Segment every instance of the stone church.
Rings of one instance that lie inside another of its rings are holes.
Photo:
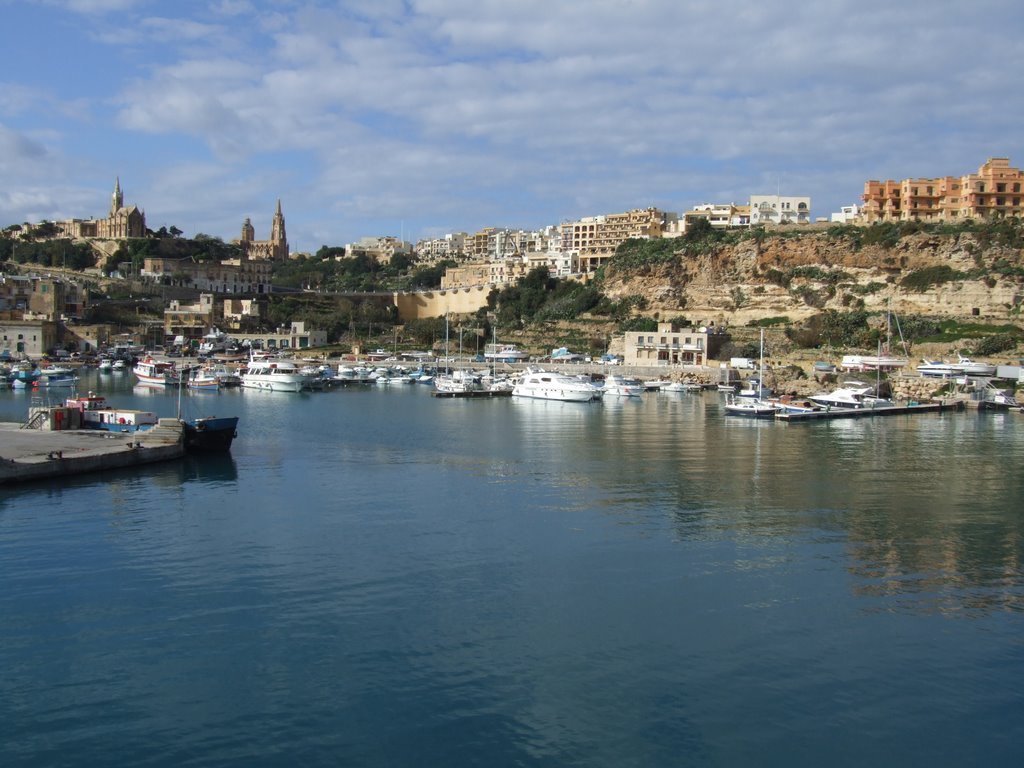
[[[110,239],[141,238],[146,236],[145,214],[135,205],[125,206],[121,188],[117,177],[111,199],[111,204],[108,217],[100,219],[73,219],[55,223],[62,236],[77,239]]]
[[[248,216],[244,221],[239,242],[246,256],[252,260],[286,261],[289,256],[289,252],[285,229],[285,222],[282,212],[280,199],[278,199],[276,210],[273,218],[270,236],[269,240],[255,240],[255,231]]]

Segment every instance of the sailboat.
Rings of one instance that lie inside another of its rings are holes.
[[[751,417],[773,417],[778,410],[777,406],[762,399],[764,376],[764,331],[762,327],[760,334],[760,356],[758,385],[757,390],[758,394],[754,397],[741,397],[730,395],[724,407],[727,414]]]
[[[842,358],[841,368],[846,371],[890,371],[902,369],[909,364],[905,340],[903,340],[901,331],[900,337],[904,350],[904,357],[893,355],[890,350],[892,335],[892,327],[893,315],[891,309],[887,309],[887,325],[886,342],[883,348],[880,343],[877,355],[847,355]],[[899,331],[898,318],[897,320],[897,330]]]

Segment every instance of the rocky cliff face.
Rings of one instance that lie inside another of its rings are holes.
[[[889,247],[859,243],[823,232],[743,241],[735,245],[722,245],[700,256],[680,255],[674,263],[661,263],[620,271],[610,264],[606,269],[603,291],[612,298],[645,297],[645,313],[667,317],[684,316],[698,323],[740,325],[768,317],[784,317],[797,322],[827,309],[880,311],[889,307],[901,316],[923,315],[991,323],[1018,322],[1024,294],[1024,256],[1020,249],[988,245],[973,233],[944,235],[919,233],[903,237]],[[901,280],[925,269],[947,268],[946,275],[958,273],[962,276],[915,290],[901,285]]]

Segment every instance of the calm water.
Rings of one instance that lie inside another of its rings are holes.
[[[242,417],[230,457],[0,490],[0,766],[343,766],[1020,765],[1024,756],[1024,415],[954,414],[798,425],[725,418],[717,395],[648,394],[638,401],[592,404],[433,400],[421,384],[298,395],[236,392],[186,394],[186,411]],[[94,374],[85,384],[116,402],[174,415],[174,397]],[[0,390],[0,420],[21,420],[27,411],[27,394]]]

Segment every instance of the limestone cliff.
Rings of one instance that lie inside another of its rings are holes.
[[[861,244],[860,240],[825,231],[788,236],[752,237],[730,245],[719,245],[692,256],[683,247],[673,260],[617,269],[614,260],[606,266],[602,289],[610,298],[644,297],[643,314],[671,317],[684,316],[697,323],[737,326],[768,317],[785,317],[796,322],[827,309],[881,311],[889,307],[899,315],[923,315],[991,323],[1018,322],[1024,293],[1024,256],[1020,248],[991,243],[984,233],[933,234],[920,232],[883,244]],[[922,288],[907,287],[915,274],[924,275],[924,270],[945,276],[931,283],[916,281]]]

